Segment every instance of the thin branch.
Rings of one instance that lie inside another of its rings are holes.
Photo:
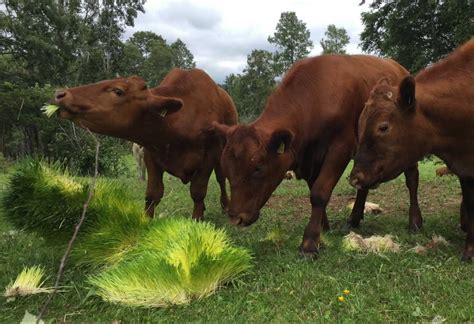
[[[20,118],[21,113],[24,103],[24,99],[22,99],[22,101],[19,111],[17,118],[17,122]]]
[[[73,244],[77,237],[79,231],[85,219],[86,213],[94,193],[96,182],[98,175],[98,167],[99,151],[100,143],[94,135],[90,130],[86,128],[88,132],[92,137],[96,143],[95,166],[95,172],[90,184],[87,198],[83,206],[83,210],[80,218],[75,228],[75,230],[69,242],[66,250],[61,260],[53,292],[49,296],[45,303],[44,303],[40,313],[38,315],[36,323],[38,324],[46,312],[48,308],[50,303],[57,292],[59,288],[59,284],[62,277],[67,259],[71,251]]]

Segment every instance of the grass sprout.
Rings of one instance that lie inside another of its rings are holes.
[[[69,176],[67,172],[60,169],[60,165],[49,165],[33,160],[27,160],[20,163],[11,177],[2,200],[2,205],[6,218],[14,224],[17,228],[35,231],[52,238],[56,237],[58,233],[71,233],[80,215],[87,191],[87,186]]]
[[[44,114],[49,118],[51,118],[56,112],[59,108],[59,106],[52,104],[45,104],[41,109],[42,113]]]
[[[53,288],[47,288],[41,287],[44,282],[43,278],[45,273],[44,269],[38,266],[34,266],[29,268],[26,266],[18,276],[15,281],[10,283],[5,290],[4,296],[9,298],[19,296],[26,296],[39,293],[51,293],[53,290]]]
[[[251,257],[249,252],[242,248],[233,247],[223,230],[215,229],[210,223],[197,223],[193,220],[182,218],[163,218],[153,222],[148,232],[142,237],[134,250],[120,263],[91,278],[90,282],[96,287],[100,296],[105,300],[130,306],[153,307],[164,307],[172,305],[189,303],[191,300],[205,297],[213,293],[221,285],[235,278],[250,268]]]

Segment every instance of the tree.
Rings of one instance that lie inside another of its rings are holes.
[[[276,71],[279,76],[286,71],[298,60],[307,56],[313,47],[313,43],[310,39],[310,32],[306,27],[306,23],[298,19],[295,12],[283,12],[277,25],[275,33],[271,36],[268,37],[268,41],[279,49],[275,53],[275,61]]]
[[[121,66],[119,73],[123,75],[138,75],[144,78],[150,86],[156,86],[166,75],[173,67],[186,68],[194,68],[195,64],[193,55],[186,46],[186,44],[179,39],[170,45],[166,41],[163,37],[152,32],[144,32],[140,31],[133,34],[126,42],[122,51]]]
[[[323,50],[322,54],[346,54],[345,46],[349,43],[350,39],[347,32],[344,28],[338,28],[333,24],[329,24],[325,33],[326,39],[321,39],[320,44],[322,46]]]
[[[46,159],[63,161],[71,168],[83,173],[87,171],[94,156],[94,144],[85,132],[72,126],[66,121],[50,120],[41,115],[39,108],[50,99],[55,88],[62,86],[71,86],[81,83],[86,83],[112,77],[119,71],[122,53],[127,51],[131,57],[133,52],[136,58],[137,51],[131,47],[126,48],[120,39],[126,26],[131,26],[139,11],[143,12],[143,0],[105,0],[101,1],[81,0],[45,0],[41,1],[25,0],[0,0],[0,150],[7,158],[19,158],[25,156],[40,156]],[[119,168],[119,155],[126,147],[123,141],[110,138],[102,138],[101,172],[117,172]]]
[[[140,31],[134,33],[126,42],[136,46],[140,52],[144,59],[148,59],[150,57],[153,47],[157,44],[166,44],[165,39],[159,35],[153,32],[147,31]]]
[[[29,85],[50,83],[57,85],[76,84],[113,76],[120,57],[122,46],[120,38],[126,26],[133,26],[133,22],[139,11],[144,12],[143,5],[145,0],[113,0],[101,1],[79,0],[64,1],[52,0],[37,1],[29,0],[1,0],[3,7],[0,12],[0,47],[2,54],[11,54],[15,60],[24,66],[27,73],[25,80]]]
[[[394,59],[414,73],[452,52],[457,46],[474,36],[473,2],[468,0],[452,1],[433,0],[433,1],[421,0],[415,1],[407,0],[393,1],[375,0],[370,5],[370,11],[362,13],[362,20],[364,27],[361,37],[361,44],[364,51],[390,57]]]
[[[163,37],[152,32],[144,32],[140,31],[135,33],[126,41],[122,55],[122,65],[120,73],[124,75],[140,75],[151,86],[157,85],[172,67],[172,63],[173,55],[172,50]]]
[[[196,65],[194,61],[194,57],[190,50],[187,47],[185,43],[178,38],[175,42],[171,44],[171,48],[173,52],[173,66],[176,67],[188,69],[195,68]]]
[[[263,109],[267,98],[276,86],[273,57],[272,53],[264,50],[253,50],[247,57],[247,65],[242,75],[238,75],[232,74],[227,77],[225,81],[224,87],[234,99],[237,108],[241,119],[248,120],[252,119],[260,114]]]

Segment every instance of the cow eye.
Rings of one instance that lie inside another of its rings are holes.
[[[125,93],[122,89],[116,88],[115,87],[112,91],[118,96],[119,96],[119,97],[124,95]]]
[[[253,177],[257,177],[257,178],[262,176],[263,172],[263,167],[259,165],[257,166],[256,166],[252,174]]]
[[[378,128],[379,132],[382,133],[386,133],[389,129],[389,124],[385,122],[385,123],[380,124]]]

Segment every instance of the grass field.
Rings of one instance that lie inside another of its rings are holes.
[[[93,294],[85,279],[87,271],[68,264],[63,283],[66,291],[57,295],[45,319],[54,322],[66,321],[109,322],[117,320],[127,322],[187,322],[191,321],[214,322],[285,322],[290,321],[345,322],[425,322],[446,320],[450,322],[474,321],[473,293],[474,289],[474,264],[463,264],[459,260],[466,236],[459,228],[460,189],[455,177],[435,178],[434,169],[439,166],[430,161],[420,165],[421,179],[419,197],[425,227],[416,235],[407,231],[408,194],[402,177],[383,185],[369,194],[369,201],[380,204],[385,212],[379,216],[366,215],[357,233],[365,235],[392,233],[402,245],[402,252],[398,254],[369,255],[346,252],[340,247],[344,234],[341,229],[350,211],[345,208],[355,193],[343,176],[335,191],[328,210],[328,215],[332,229],[323,235],[324,248],[317,260],[301,259],[296,252],[310,213],[310,207],[306,185],[300,181],[284,181],[263,209],[259,222],[245,229],[232,227],[219,209],[217,182],[212,177],[207,198],[206,219],[227,231],[237,245],[249,248],[254,253],[254,268],[247,274],[208,298],[196,301],[188,305],[161,309],[134,309],[106,303]],[[50,246],[39,236],[15,230],[0,216],[0,290],[14,279],[24,266],[44,265],[50,275],[45,285],[52,286],[60,258],[63,252],[64,246]],[[157,215],[191,215],[192,202],[187,189],[178,179],[166,175],[165,196],[157,211]],[[46,295],[37,295],[8,301],[0,296],[0,322],[19,322],[26,311],[37,315]],[[426,244],[434,233],[444,236],[451,244],[421,255],[408,251],[417,244]],[[142,201],[144,197],[144,184],[133,178],[111,180],[127,183],[135,199]],[[0,176],[0,196],[6,187],[8,174]],[[344,289],[351,290],[344,302],[337,301]],[[281,233],[278,240],[269,240],[269,233]]]

